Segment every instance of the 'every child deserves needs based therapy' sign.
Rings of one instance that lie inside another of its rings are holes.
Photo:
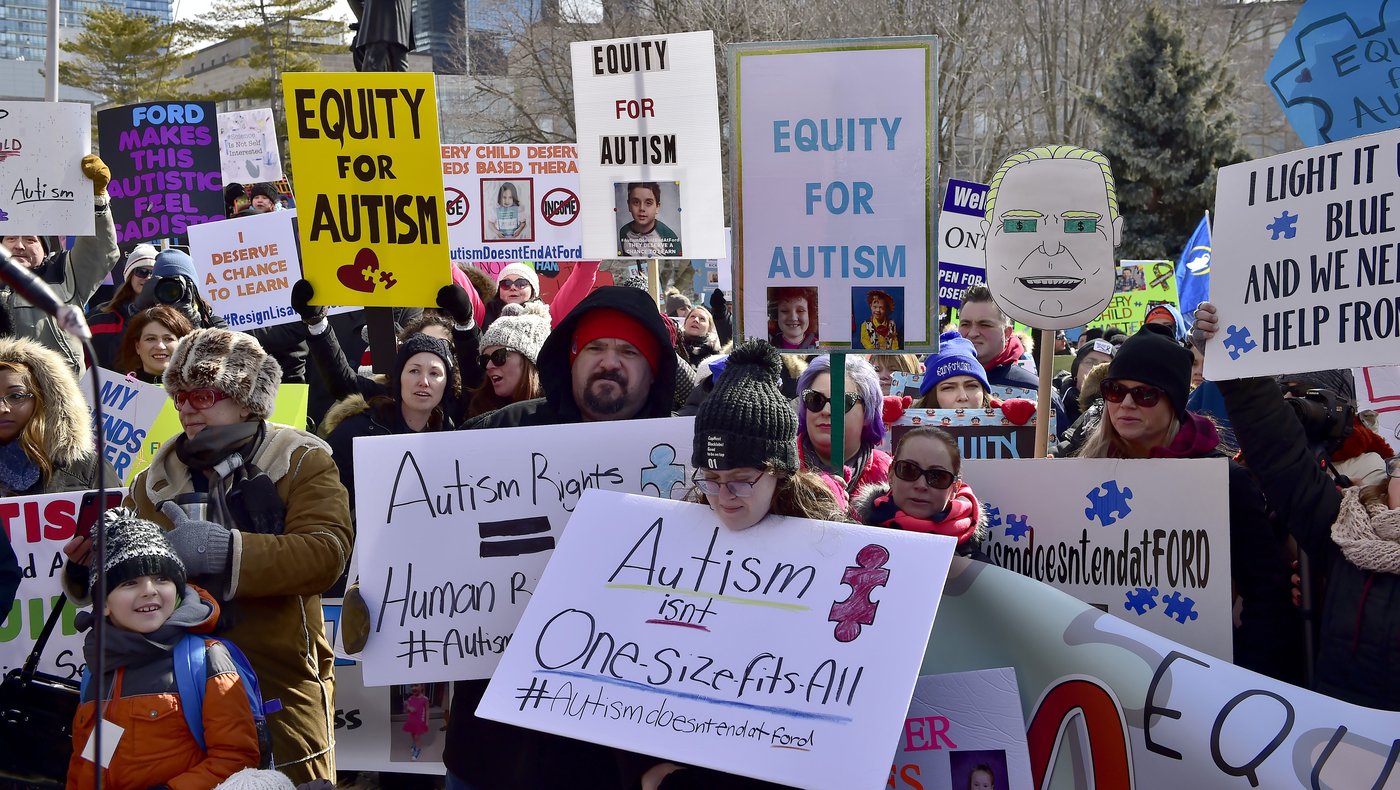
[[[433,306],[438,289],[448,283],[448,253],[434,81],[432,73],[357,74],[317,72],[284,75],[284,98],[287,109],[290,153],[296,164],[300,238],[306,278],[314,284],[317,304],[368,306]]]
[[[704,505],[592,491],[585,493],[477,711],[480,716],[687,763],[802,787],[841,790],[884,786],[955,546],[951,538],[771,515],[747,530],[732,532]]]
[[[588,212],[582,216],[583,251],[586,258],[721,258],[727,255],[724,232],[717,88],[713,33],[708,31],[656,36],[571,43],[581,195]]]
[[[1206,349],[1205,376],[1211,380],[1400,363],[1400,203],[1395,178],[1400,164],[1400,129],[1288,153],[1222,168],[1218,178],[1211,295],[1219,310],[1219,330]]]
[[[816,303],[806,310],[817,317],[815,342],[822,347],[911,351],[936,348],[936,269],[932,189],[936,179],[936,38],[911,38],[743,45],[731,48],[731,93],[735,134],[733,215],[740,282],[737,287],[742,335],[764,337],[789,288],[814,289]],[[897,336],[898,344],[865,342],[866,338]],[[852,327],[871,325],[856,343]]]
[[[90,151],[90,109],[86,104],[27,102],[0,102],[0,231],[5,235],[17,233],[91,235],[94,229],[94,201],[91,185],[81,172],[81,158]]]
[[[447,145],[441,147],[448,234],[452,261],[479,264],[489,261],[565,261],[582,259],[580,184],[576,145]]]
[[[119,243],[127,244],[186,234],[189,226],[224,219],[223,186],[215,105],[211,102],[172,103],[158,102],[115,107],[98,113],[99,142],[104,162],[110,167],[112,177],[108,190]]]

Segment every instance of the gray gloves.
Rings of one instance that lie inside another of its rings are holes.
[[[229,571],[232,548],[232,535],[229,530],[213,522],[190,518],[174,501],[167,501],[161,504],[161,510],[171,521],[173,529],[165,534],[185,566],[188,577],[209,576],[226,576]]]

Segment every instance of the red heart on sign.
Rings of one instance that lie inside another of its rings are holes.
[[[373,293],[377,287],[372,273],[379,269],[379,264],[376,253],[371,248],[362,248],[357,254],[353,263],[344,264],[337,269],[337,278],[344,286],[353,290],[368,293]]]
[[[1016,425],[1025,426],[1036,413],[1036,403],[1026,399],[1009,399],[1001,403],[1001,408],[1004,415]]]

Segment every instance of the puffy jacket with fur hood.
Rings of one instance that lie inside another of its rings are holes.
[[[984,561],[990,561],[981,549],[990,534],[987,514],[968,485],[959,479],[954,484],[953,499],[969,506],[976,514],[976,523],[969,538],[958,543],[956,553],[960,556],[967,556]],[[889,483],[879,483],[865,486],[858,490],[851,503],[851,516],[858,523],[874,526],[882,526],[874,514],[874,501],[890,493]]]

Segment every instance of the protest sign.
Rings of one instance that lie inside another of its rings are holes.
[[[299,320],[299,315],[290,307],[290,287],[303,276],[297,248],[296,211],[270,212],[197,226],[189,230],[190,252],[198,276],[200,292],[230,328],[242,331]]]
[[[98,137],[102,157],[112,173],[108,189],[119,243],[126,244],[185,235],[190,226],[225,219],[216,111],[214,102],[153,102],[122,106],[98,112]]]
[[[961,307],[963,291],[975,285],[985,285],[985,234],[983,228],[988,185],[956,179],[949,179],[938,223],[940,239],[938,247],[939,305],[954,308]]]
[[[1232,658],[1228,469],[1225,459],[1045,459],[1029,461],[977,460],[964,464],[962,474],[987,509],[991,534],[985,548],[993,563],[1037,579],[1153,632],[1225,660]]]
[[[946,537],[770,515],[751,528],[733,532],[706,505],[592,491],[585,493],[478,708],[477,716],[742,775],[810,788],[880,787],[889,773],[891,750],[901,729],[955,542]]]
[[[375,685],[485,678],[493,671],[582,492],[592,487],[679,498],[689,489],[693,419],[681,418],[362,438],[355,440],[357,563],[362,593],[371,613],[371,634],[363,654],[365,683]]]
[[[1204,375],[1213,381],[1246,377],[1400,363],[1400,219],[1391,214],[1395,200],[1394,175],[1400,165],[1400,130],[1396,130],[1229,166],[1219,170],[1212,272],[1211,297],[1218,309],[1219,331],[1207,346]]]
[[[249,110],[219,113],[217,118],[220,146],[222,177],[225,183],[242,183],[246,180],[257,182],[274,182],[283,179],[283,174],[272,108],[261,108]]]
[[[894,790],[963,790],[970,787],[992,790],[1029,790],[1033,789],[1025,727],[1014,667],[922,676],[917,681],[887,788]]]
[[[582,260],[582,212],[576,146],[570,145],[441,145],[441,152],[448,241],[453,262]]]
[[[1373,0],[1310,0],[1301,6],[1293,24],[1280,42],[1264,76],[1292,127],[1308,147],[1394,128],[1400,123],[1393,94],[1396,59],[1395,39],[1400,18],[1395,15],[1393,5]]]
[[[20,565],[21,576],[15,599],[0,629],[0,677],[23,664],[34,645],[53,606],[64,598],[60,586],[65,560],[61,547],[75,535],[78,514],[86,496],[95,508],[97,503],[95,492],[75,491],[27,497],[8,497],[0,502],[0,519]],[[77,679],[85,662],[82,651],[84,634],[78,632],[74,623],[75,609],[71,603],[64,603],[65,611],[46,645],[38,666],[39,670],[65,678]],[[124,489],[108,489],[107,507],[119,505],[125,494]]]
[[[89,236],[94,232],[94,200],[92,184],[82,173],[81,158],[90,152],[90,108],[87,104],[25,101],[0,101],[0,222],[7,233]]]
[[[1400,367],[1357,368],[1353,372],[1356,384],[1357,409],[1374,411],[1377,415],[1378,434],[1394,446],[1400,442]]]
[[[1168,261],[1121,261],[1115,279],[1114,294],[1104,312],[1087,324],[1088,328],[1115,326],[1130,335],[1138,331],[1144,322],[1149,311],[1159,305],[1169,305],[1174,308],[1178,307],[1178,288],[1174,265]]]
[[[1400,730],[1400,713],[1347,704],[1240,668],[1119,619],[1032,580],[991,565],[955,557],[923,666],[924,674],[1016,667],[1035,788],[1074,790],[1085,787],[1154,790],[1239,787],[1284,788],[1306,787],[1365,788],[1394,785],[1395,733]]]
[[[783,348],[930,350],[936,347],[934,225],[930,207],[936,170],[936,38],[900,38],[730,46],[731,117],[734,129],[733,170],[738,336],[766,338]],[[794,90],[805,84],[820,84],[822,90]]]
[[[1009,459],[1034,457],[1036,415],[1032,413],[1024,425],[1018,425],[998,407],[973,409],[907,409],[898,420],[888,426],[886,451],[890,451],[911,428],[923,426],[938,427],[950,434],[956,440],[962,459]]]
[[[80,378],[79,387],[91,410],[93,406],[91,378],[95,369],[100,375],[100,386],[102,413],[101,425],[105,443],[104,459],[111,464],[119,479],[126,480],[133,474],[134,462],[161,412],[170,403],[163,386],[147,383],[106,369],[88,368]]]
[[[334,695],[335,713],[336,768],[341,771],[383,771],[444,776],[446,769],[442,761],[446,737],[445,727],[451,691],[451,683],[399,685],[384,687],[366,687],[363,682],[361,664],[352,661],[336,662]],[[428,700],[422,720],[426,730],[415,739],[405,726],[409,716],[405,706],[416,686]],[[412,750],[415,742],[420,751],[416,758]]]
[[[724,248],[723,193],[714,38],[710,31],[571,43],[581,205],[588,208],[581,218],[584,256],[591,258],[719,258],[727,254]]]
[[[290,153],[298,175],[296,196],[301,218],[298,224],[304,275],[314,285],[317,305],[435,307],[437,290],[450,282],[448,249],[434,79],[432,73],[346,73],[316,72],[284,74],[283,95],[287,109]]]

